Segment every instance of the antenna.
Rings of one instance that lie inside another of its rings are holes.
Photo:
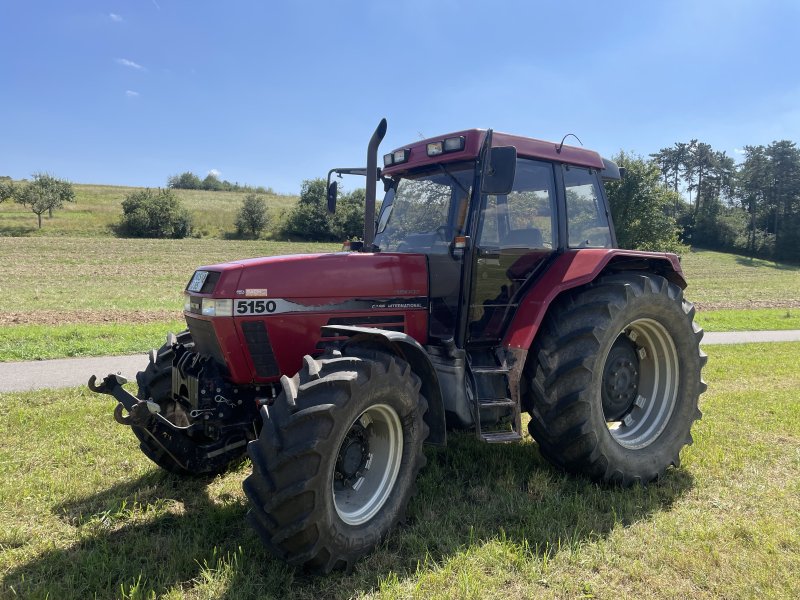
[[[564,143],[567,137],[571,136],[573,137],[583,146],[582,142],[576,135],[572,133],[567,133],[562,139],[559,145],[556,146],[556,151],[559,155],[561,153]]]

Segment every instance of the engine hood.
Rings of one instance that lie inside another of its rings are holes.
[[[289,300],[305,304],[321,304],[344,299],[391,299],[428,297],[427,261],[424,255],[389,253],[343,253],[303,254],[256,258],[200,267],[197,269],[221,273],[212,295],[217,298],[245,298],[252,297]]]

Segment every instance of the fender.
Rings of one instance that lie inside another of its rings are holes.
[[[375,344],[408,362],[414,372],[421,380],[421,392],[428,401],[428,410],[423,417],[430,430],[426,443],[441,446],[446,445],[446,432],[444,403],[437,374],[424,348],[412,337],[400,332],[373,328],[353,326],[324,326],[320,329],[325,337],[345,336],[349,338],[345,345],[354,344]]]
[[[607,270],[631,270],[648,269],[663,276],[683,289],[687,286],[678,257],[674,254],[612,249],[577,249],[564,252],[558,256],[540,280],[533,285],[521,302],[505,334],[503,345],[511,350],[522,350],[526,351],[530,348],[545,314],[554,300],[562,293],[590,282]]]

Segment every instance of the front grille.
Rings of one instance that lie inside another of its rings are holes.
[[[257,376],[265,378],[275,377],[279,375],[277,363],[269,339],[266,328],[263,321],[246,321],[242,323],[242,331],[256,371]]]
[[[195,352],[211,356],[216,361],[221,365],[226,365],[213,327],[212,322],[186,316],[186,321],[193,340],[195,345]]]

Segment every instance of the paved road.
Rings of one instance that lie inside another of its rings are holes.
[[[63,359],[23,362],[0,363],[0,393],[48,388],[72,387],[86,384],[93,373],[101,379],[110,373],[119,373],[133,381],[136,373],[147,365],[148,359],[146,352],[135,355]]]
[[[110,373],[120,373],[133,382],[136,372],[146,366],[148,359],[146,353],[127,356],[97,357],[9,363],[0,363],[0,393],[49,388],[71,387],[85,385],[91,375],[96,374],[99,379]],[[772,331],[705,333],[702,345],[723,344],[735,344],[757,342],[775,342],[800,341],[800,329],[789,331]]]

